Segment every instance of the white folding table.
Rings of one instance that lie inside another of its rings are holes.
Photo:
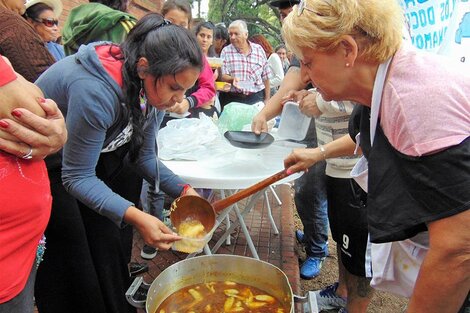
[[[203,188],[220,190],[222,197],[229,195],[238,190],[251,186],[283,169],[283,159],[291,152],[292,148],[298,147],[300,145],[286,142],[275,142],[269,147],[262,149],[255,149],[251,150],[241,149],[232,150],[231,155],[224,155],[225,159],[211,158],[200,161],[189,161],[173,160],[161,161],[171,170],[194,188]],[[215,253],[220,246],[228,239],[231,233],[239,224],[245,236],[251,253],[253,257],[259,259],[257,252],[243,218],[249,212],[250,212],[264,191],[264,190],[252,195],[241,210],[237,203],[227,208],[220,213],[217,218],[217,227],[233,209],[238,219],[231,223],[227,223],[227,229],[224,234],[210,250],[206,244],[205,250],[206,254]],[[301,172],[290,176],[277,183],[279,184],[286,183],[294,180],[302,175]]]

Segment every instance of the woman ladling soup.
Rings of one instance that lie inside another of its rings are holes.
[[[141,211],[136,207],[143,178],[175,197],[185,193],[196,194],[194,190],[157,160],[155,143],[157,130],[164,110],[181,101],[186,90],[194,84],[202,68],[202,54],[193,35],[186,30],[167,21],[160,15],[154,13],[142,17],[121,45],[104,42],[82,45],[77,53],[58,62],[45,72],[36,82],[46,95],[56,101],[65,115],[69,138],[60,154],[49,157],[48,166],[53,196],[51,220],[46,231],[49,247],[43,265],[39,268],[35,294],[39,312],[136,312],[127,302],[124,295],[131,282],[127,266],[131,257],[133,225],[148,245],[167,250],[174,241],[181,239],[155,217]],[[65,270],[67,274],[63,276],[56,273]]]
[[[416,51],[402,43],[403,12],[396,0],[309,0],[302,1],[284,21],[283,35],[288,45],[301,60],[302,73],[311,81],[324,100],[350,100],[360,104],[351,120],[360,132],[358,141],[369,164],[368,201],[368,217],[371,242],[386,242],[406,239],[429,230],[430,249],[422,265],[407,312],[457,312],[468,294],[470,287],[470,211],[470,139],[470,71],[442,57]],[[351,138],[340,139],[319,149],[297,149],[285,159],[285,166],[293,172],[305,169],[321,159],[350,153],[343,143],[351,144],[357,132],[351,127]],[[370,126],[375,119],[377,127]]]

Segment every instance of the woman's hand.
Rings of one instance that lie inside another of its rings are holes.
[[[166,110],[169,112],[174,112],[172,113],[182,114],[186,113],[189,109],[190,105],[189,106],[189,101],[186,99],[185,99],[181,102],[177,103],[171,107]]]
[[[299,107],[302,113],[307,116],[312,117],[318,117],[323,114],[323,112],[319,110],[316,100],[316,93],[307,93],[299,102]]]
[[[307,90],[304,89],[300,90],[292,90],[287,92],[283,98],[282,96],[281,104],[284,105],[287,101],[299,102],[306,96],[311,93]]]
[[[145,243],[153,247],[164,250],[168,250],[172,245],[174,241],[181,240],[181,238],[170,229],[162,222],[157,218],[153,216],[142,211],[135,207],[129,207],[125,214],[124,219],[127,223],[132,224],[141,235]]]
[[[284,166],[288,174],[290,174],[302,171],[307,171],[309,167],[310,167],[320,161],[324,160],[323,154],[319,148],[299,148],[294,150],[284,159]]]
[[[262,113],[264,112],[260,112],[256,115],[255,115],[252,121],[251,127],[252,131],[259,135],[260,134],[263,132],[268,132],[268,126],[266,116]]]
[[[13,119],[7,118],[1,119],[0,125],[2,130],[11,136],[0,136],[0,149],[11,154],[21,157],[27,154],[32,147],[32,159],[43,159],[48,155],[57,152],[65,144],[67,137],[67,132],[64,118],[62,114],[54,101],[39,98],[38,103],[46,113],[46,117],[41,117],[24,108],[17,108],[12,111]]]
[[[190,187],[185,190],[183,195],[181,196],[185,195],[183,196],[187,195],[191,195],[201,197],[192,187]]]

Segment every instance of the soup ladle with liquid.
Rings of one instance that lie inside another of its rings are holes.
[[[170,213],[170,219],[174,227],[178,230],[180,225],[189,221],[199,221],[208,232],[214,228],[216,221],[216,214],[233,204],[258,192],[289,175],[285,170],[279,172],[257,183],[230,196],[210,204],[208,201],[201,197],[189,195],[180,197],[174,200],[171,206]]]

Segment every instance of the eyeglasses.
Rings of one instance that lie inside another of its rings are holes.
[[[159,24],[154,27],[154,29],[158,29],[168,25],[172,25],[172,22],[171,21],[167,19],[163,19],[163,21]]]
[[[169,25],[172,25],[172,22],[171,21],[167,19],[163,19],[163,22],[159,25],[157,26],[158,28]]]
[[[300,16],[303,12],[305,10],[315,13],[317,13],[317,12],[310,8],[306,6],[305,1],[306,0],[301,0],[297,7],[297,16]]]
[[[59,22],[57,19],[49,18],[45,18],[39,19],[41,18],[35,18],[34,20],[39,23],[41,23],[48,27],[58,26]]]

